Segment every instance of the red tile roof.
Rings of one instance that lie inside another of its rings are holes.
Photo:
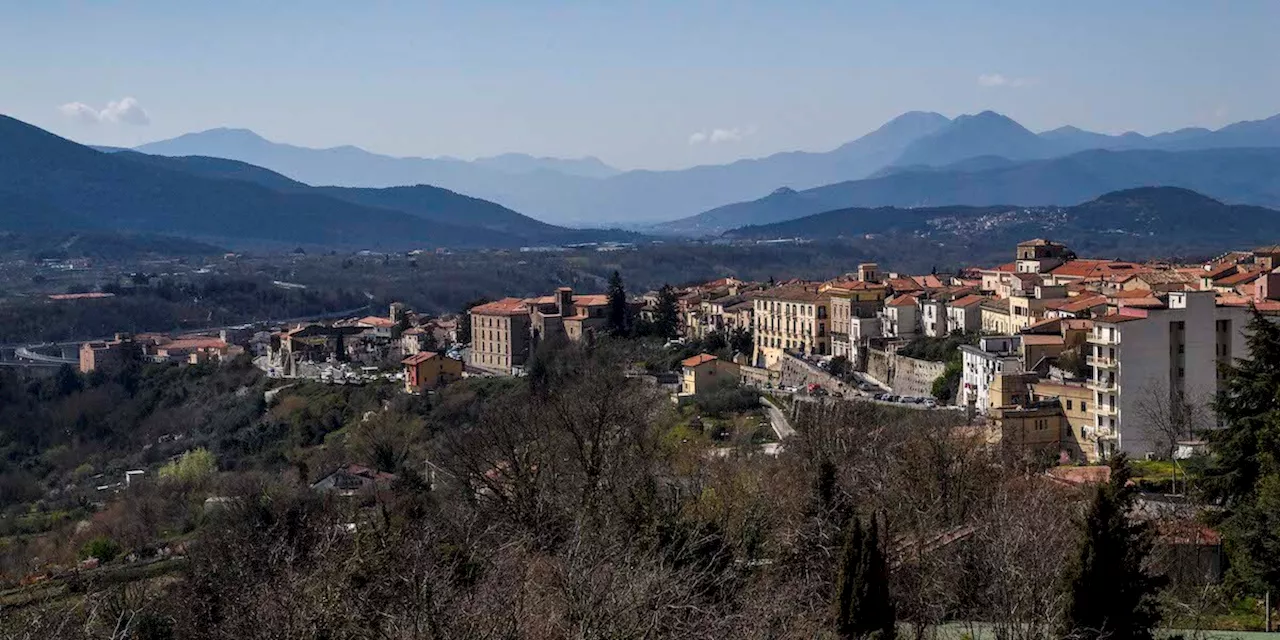
[[[1261,276],[1263,272],[1261,269],[1250,269],[1219,279],[1214,282],[1215,286],[1231,287],[1251,282]]]
[[[1129,314],[1113,313],[1097,318],[1093,321],[1097,324],[1115,324],[1137,320],[1146,319],[1142,316],[1138,316]]]
[[[474,307],[469,311],[475,315],[507,316],[524,315],[528,313],[526,302],[522,299],[509,297],[499,300]]]
[[[1024,345],[1039,346],[1059,345],[1064,344],[1065,340],[1060,334],[1021,334],[1021,340]]]
[[[1109,260],[1089,259],[1078,259],[1069,261],[1049,271],[1056,277],[1062,277],[1086,279],[1117,277],[1126,276],[1146,268],[1136,263]]]
[[[916,306],[917,300],[914,296],[906,295],[900,295],[887,303],[888,306]]]
[[[379,328],[392,328],[396,323],[389,318],[385,317],[372,316],[368,316],[358,320],[357,324],[364,326]]]
[[[923,287],[912,278],[896,278],[887,280],[886,283],[889,288],[899,293],[906,292],[922,291]]]
[[[417,365],[436,357],[438,354],[434,352],[424,351],[401,360],[402,364],[409,365]]]
[[[966,307],[978,304],[980,304],[986,297],[974,294],[970,294],[953,301],[948,305],[954,307]]]
[[[1058,310],[1073,313],[1079,313],[1100,306],[1105,306],[1107,303],[1106,297],[1099,294],[1082,294],[1071,298],[1067,298],[1068,302],[1060,307]]]
[[[695,367],[719,359],[715,356],[707,353],[702,353],[683,360],[680,364],[684,367]]]

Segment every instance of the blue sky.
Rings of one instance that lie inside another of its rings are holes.
[[[589,1],[341,2],[337,1],[79,2],[2,0],[0,9],[0,111],[80,141],[126,146],[218,126],[248,127],[271,139],[309,146],[355,145],[393,155],[476,157],[510,151],[559,156],[595,155],[619,167],[671,168],[793,150],[827,150],[865,133],[905,110],[935,110],[950,116],[993,108],[1036,130],[1071,124],[1107,132],[1149,132],[1267,117],[1280,111],[1280,2],[1258,1],[885,2],[869,1],[809,2]]]

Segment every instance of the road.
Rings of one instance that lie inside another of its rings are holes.
[[[767,399],[762,397],[761,402],[764,406],[768,415],[772,429],[780,440],[795,436],[797,432],[794,429],[790,424],[784,413],[775,405]]]

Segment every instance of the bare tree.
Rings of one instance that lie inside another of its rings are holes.
[[[1207,401],[1177,389],[1173,389],[1166,383],[1151,380],[1138,389],[1138,399],[1135,405],[1137,416],[1150,430],[1156,439],[1155,444],[1164,458],[1172,458],[1178,442],[1189,439],[1210,426],[1211,420]]]

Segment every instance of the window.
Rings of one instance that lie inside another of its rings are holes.
[[[1073,406],[1073,402],[1071,399],[1067,399],[1066,402],[1066,409],[1068,410],[1072,410]]]
[[[1081,400],[1080,409],[1083,412],[1087,412],[1088,408],[1087,402]]]

